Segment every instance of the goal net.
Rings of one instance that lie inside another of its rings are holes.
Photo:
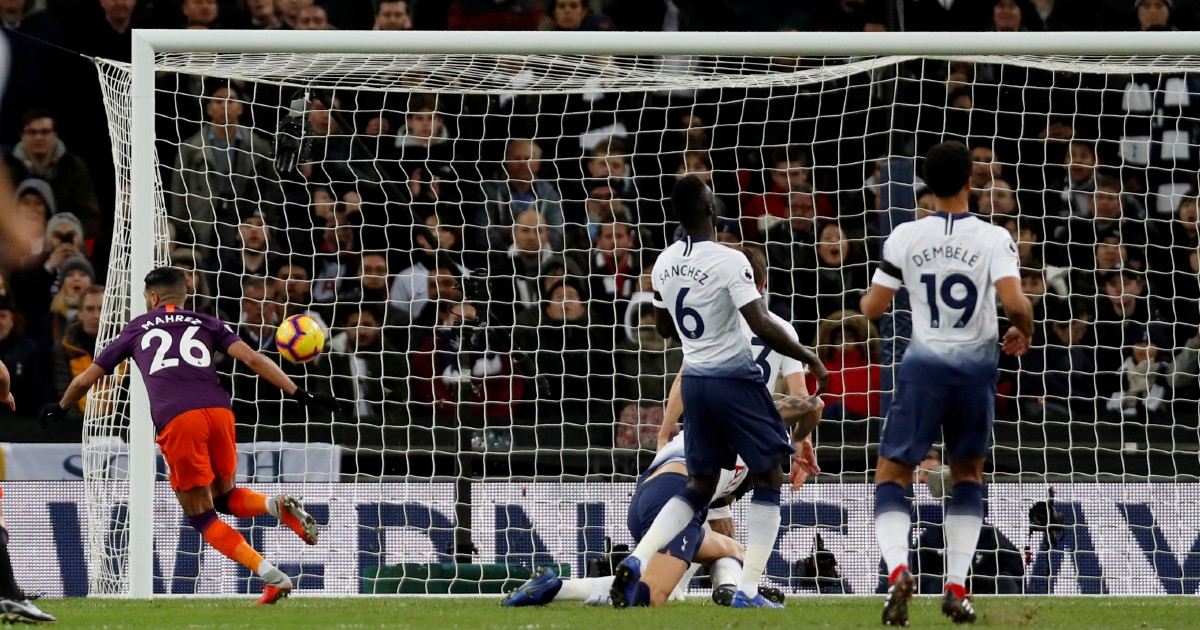
[[[792,322],[833,373],[825,414],[814,440],[823,474],[784,498],[783,525],[767,578],[791,593],[874,593],[880,582],[870,483],[881,424],[910,330],[903,293],[894,312],[872,323],[855,311],[891,227],[927,212],[919,159],[933,144],[953,138],[973,148],[971,211],[1011,231],[1038,324],[1032,351],[1001,363],[984,545],[975,565],[975,592],[1152,594],[1196,592],[1199,481],[1197,183],[1200,94],[1193,56],[980,55],[971,46],[929,57],[858,54],[871,40],[853,39],[856,56],[733,56],[714,53],[698,33],[684,55],[352,53],[357,34],[305,34],[304,50],[330,42],[329,52],[215,52],[202,33],[171,33],[191,38],[198,52],[159,52],[153,56],[153,117],[137,117],[129,67],[101,62],[120,193],[101,345],[114,337],[141,300],[137,259],[185,267],[194,292],[187,306],[223,318],[245,341],[274,357],[273,329],[287,315],[309,313],[332,333],[323,356],[303,366],[280,362],[303,387],[343,398],[352,410],[336,415],[298,407],[240,367],[222,364],[236,413],[242,483],[299,497],[322,525],[322,542],[311,549],[269,519],[230,519],[268,557],[312,593],[499,593],[546,564],[575,577],[603,574],[614,550],[632,543],[624,515],[639,472],[650,460],[681,350],[655,333],[648,278],[656,256],[677,234],[669,198],[674,183],[687,172],[710,181],[718,202],[720,240],[761,252],[767,264],[766,294],[771,310]],[[130,542],[152,539],[154,593],[236,593],[257,590],[256,578],[203,546],[173,501],[160,466],[148,523],[131,517],[126,444],[150,439],[128,429],[129,375],[118,375],[88,405],[84,457],[90,589],[95,593],[130,593]],[[922,582],[941,586],[940,550],[927,533],[940,527],[946,473],[931,459],[914,490],[920,523],[913,536]],[[136,143],[153,154],[153,170],[130,178]],[[153,243],[131,237],[139,225],[153,227]],[[943,308],[964,310],[966,297],[949,294]],[[154,204],[131,205],[130,190]]]

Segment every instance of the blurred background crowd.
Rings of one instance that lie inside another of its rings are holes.
[[[253,347],[272,352],[274,326],[289,314],[310,313],[332,331],[329,351],[314,363],[288,370],[355,404],[346,417],[324,418],[336,440],[385,441],[388,427],[553,427],[561,446],[651,446],[682,351],[654,330],[649,278],[655,257],[675,236],[669,193],[676,178],[691,172],[709,180],[719,198],[719,238],[759,251],[768,263],[765,291],[771,310],[795,323],[802,341],[814,345],[833,376],[825,416],[844,423],[878,418],[886,402],[890,366],[903,356],[904,321],[869,322],[855,310],[891,224],[930,209],[914,159],[939,140],[957,137],[973,147],[972,212],[1011,231],[1039,324],[1031,353],[1005,362],[997,410],[1004,417],[1046,422],[1172,425],[1196,414],[1200,374],[1197,187],[1200,83],[1189,73],[1089,74],[962,62],[912,61],[808,86],[647,92],[525,93],[538,69],[511,67],[512,94],[312,91],[300,121],[308,136],[297,170],[275,169],[276,139],[294,93],[266,83],[219,82],[185,74],[160,74],[155,125],[174,264],[193,272],[191,308],[221,316]],[[21,416],[30,416],[89,364],[95,353],[116,201],[111,143],[92,56],[128,61],[131,28],[458,30],[1138,31],[1200,28],[1200,5],[1182,0],[829,0],[802,2],[706,0],[338,0],[0,0],[14,60],[0,113],[0,140],[22,212],[45,224],[44,239],[18,245],[22,264],[0,276],[0,356],[13,372]],[[230,385],[247,431],[298,423],[271,392],[229,366]],[[44,431],[28,421],[0,423],[0,440],[79,440],[81,412],[74,422]],[[775,58],[762,61],[781,73],[853,61]]]

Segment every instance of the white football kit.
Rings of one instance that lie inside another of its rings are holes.
[[[883,261],[874,274],[873,283],[893,289],[907,287],[912,311],[912,339],[904,355],[899,374],[901,380],[940,383],[978,383],[981,379],[994,381],[999,354],[997,310],[994,283],[1004,277],[1020,277],[1017,248],[1009,232],[969,214],[936,214],[897,226],[883,246]]]
[[[655,263],[652,278],[654,306],[668,310],[673,318],[681,340],[684,356],[684,374],[695,376],[757,379],[761,373],[754,361],[755,354],[748,340],[740,331],[743,324],[738,309],[761,297],[754,281],[752,269],[745,255],[738,251],[709,240],[698,240],[686,237],[667,248]]]
[[[754,352],[755,363],[761,371],[767,390],[772,393],[776,391],[777,382],[780,376],[785,378],[792,374],[807,372],[807,367],[804,363],[773,350],[755,335],[742,317],[740,324],[743,336],[749,341]],[[781,317],[773,313],[769,312],[770,317],[788,331],[791,337],[799,343],[799,336],[794,327]]]

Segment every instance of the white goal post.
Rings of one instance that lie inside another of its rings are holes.
[[[111,340],[122,323],[144,312],[142,279],[152,268],[168,262],[166,204],[156,147],[156,72],[165,71],[229,79],[244,78],[252,62],[256,79],[294,89],[312,85],[353,92],[363,83],[381,91],[404,90],[400,68],[388,66],[387,56],[407,56],[406,68],[458,76],[460,83],[428,81],[420,86],[422,91],[493,94],[519,90],[573,93],[597,91],[590,59],[613,56],[617,74],[602,79],[602,90],[651,92],[734,86],[747,89],[804,84],[820,90],[824,81],[903,64],[918,58],[997,64],[1061,71],[1118,74],[1188,72],[1200,65],[1200,40],[1186,32],[1122,33],[713,33],[406,32],[135,30],[128,76],[118,64],[101,63],[118,173],[118,225],[115,229],[112,274],[123,286],[110,289],[99,345]],[[103,457],[114,449],[110,442],[97,441],[85,443],[85,466],[93,465],[87,484],[89,568],[93,593],[143,598],[155,597],[155,530],[156,464],[153,426],[143,384],[135,368],[128,392],[128,472],[119,479],[109,478],[111,465]],[[562,65],[547,64],[542,84],[514,88],[467,62],[472,55],[511,60],[532,54],[544,59],[562,56]],[[98,427],[90,437],[119,434],[117,406],[89,403],[88,427]],[[838,58],[839,62],[781,71],[759,61],[773,57]],[[121,549],[113,550],[109,520],[116,504],[127,502]],[[643,59],[661,56],[689,58],[676,69],[635,62],[623,66],[620,58]],[[1044,494],[1046,486],[1028,483],[1011,496],[1031,504]],[[1098,468],[1085,481],[1123,481],[1127,471]],[[1130,491],[1148,502],[1169,500],[1170,491],[1140,488]],[[1140,480],[1176,482],[1184,478],[1154,479],[1151,473]]]

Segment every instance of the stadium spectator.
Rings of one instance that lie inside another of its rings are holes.
[[[991,218],[994,223],[1002,216],[1015,215],[1018,211],[1016,196],[1010,184],[1005,179],[994,179],[991,185],[982,189],[978,202],[978,211],[980,215]]]
[[[1080,301],[1056,297],[1046,303],[1045,330],[1045,344],[1031,345],[1031,350],[1019,359],[1019,401],[1022,415],[1037,420],[1041,419],[1063,421],[1070,420],[1072,407],[1094,399],[1096,391],[1095,348],[1090,336],[1093,317],[1090,308]]]
[[[8,161],[11,176],[14,182],[20,182],[29,178],[43,179],[49,183],[53,192],[53,212],[70,212],[80,219],[86,236],[94,238],[101,233],[99,206],[90,171],[82,159],[68,150],[58,135],[56,118],[47,110],[30,110],[23,118],[21,139],[13,149]]]
[[[259,275],[245,274],[240,277],[240,290],[238,301],[238,310],[236,318],[225,318],[236,321],[236,332],[240,338],[257,351],[268,351],[274,349],[274,331],[277,324],[273,317],[274,311],[268,306],[268,278]]]
[[[512,324],[518,312],[539,303],[541,299],[539,280],[542,266],[555,255],[550,245],[549,231],[537,210],[529,209],[517,214],[513,227],[513,243],[506,251],[490,253],[488,268],[491,279],[490,285],[493,302],[491,313],[505,324]]]
[[[1171,243],[1172,265],[1175,270],[1188,269],[1190,254],[1196,251],[1200,244],[1200,234],[1197,207],[1197,198],[1193,196],[1181,198],[1175,219],[1172,223],[1171,229],[1172,235]]]
[[[273,164],[273,141],[239,124],[245,108],[238,89],[231,85],[219,83],[206,92],[205,104],[206,122],[197,133],[182,142],[174,166],[167,196],[168,208],[178,242],[204,247],[227,246],[234,241],[234,231],[243,218],[258,211],[272,225],[281,225],[276,210],[281,197]]]
[[[1023,19],[1023,12],[1021,4],[1015,0],[997,0],[993,8],[992,21],[992,30],[998,32],[1016,32],[1025,30]]]
[[[377,7],[373,30],[409,30],[413,29],[412,17],[409,6],[409,2],[405,0],[384,0],[377,3]]]
[[[49,217],[54,214],[55,204],[54,195],[48,183],[41,179],[31,178],[18,183],[16,190],[17,201],[16,210],[29,227],[30,235],[36,230],[37,235],[43,233]],[[26,242],[9,244],[15,252],[13,258],[18,268],[36,264],[38,257],[44,252],[45,242],[41,239],[32,239]]]
[[[769,177],[769,187],[764,193],[753,198],[742,208],[742,230],[747,239],[760,241],[767,232],[776,225],[789,218],[789,201],[791,193],[798,192],[813,195],[813,188],[809,182],[810,170],[802,154],[796,148],[784,148],[777,150],[772,154],[768,169]]]
[[[170,254],[172,265],[183,270],[187,291],[184,308],[191,311],[210,315],[215,317],[219,317],[215,304],[213,293],[209,279],[211,272],[201,269],[197,263],[195,250],[184,247],[175,247]]]
[[[43,320],[58,289],[57,282],[60,270],[65,262],[81,255],[82,227],[72,213],[61,213],[53,216],[46,222],[45,237],[34,264],[13,273],[11,280],[13,294],[21,297],[17,307],[26,326],[25,331],[31,338],[41,338]]]
[[[825,403],[823,418],[830,419],[862,418],[879,415],[880,368],[879,363],[879,340],[874,325],[856,310],[838,310],[821,321],[815,342],[818,355],[829,372],[828,386],[822,397]]]
[[[460,420],[464,417],[511,418],[525,391],[525,381],[515,377],[511,357],[505,352],[496,352],[494,344],[479,348],[473,338],[477,329],[471,323],[478,317],[473,305],[454,299],[442,299],[436,308],[438,316],[436,333],[425,341],[412,356],[412,380],[413,400],[433,405],[435,412],[457,414]]]
[[[274,319],[279,321],[295,315],[306,315],[313,318],[322,328],[327,330],[329,318],[325,313],[314,308],[311,291],[312,285],[309,271],[303,266],[294,262],[280,264],[277,270],[273,270],[267,292],[268,308],[274,312]]]
[[[276,30],[282,28],[283,24],[276,11],[276,5],[275,0],[247,0],[246,4],[249,17],[249,27],[254,29],[265,30]]]
[[[791,305],[795,317],[803,322],[816,322],[849,305],[857,304],[858,298],[868,285],[866,260],[861,248],[861,239],[851,239],[836,222],[828,222],[819,227],[818,240],[814,248],[814,264],[793,270],[790,275]]]
[[[486,224],[490,249],[502,251],[508,250],[513,244],[512,227],[515,215],[527,210],[536,210],[549,227],[550,243],[556,250],[563,247],[563,211],[560,203],[561,197],[551,182],[539,178],[542,162],[542,149],[535,141],[527,139],[515,139],[508,142],[503,169],[483,184],[486,216],[477,221],[481,226]]]
[[[299,29],[298,24],[299,14],[302,9],[314,5],[314,0],[275,0],[275,5],[276,11],[285,29],[295,30]]]
[[[536,373],[545,377],[549,391],[537,391],[539,418],[545,422],[587,423],[595,412],[597,420],[604,417],[602,410],[606,405],[611,415],[612,387],[612,368],[611,345],[605,346],[602,340],[611,333],[593,327],[589,316],[586,293],[575,278],[567,277],[552,286],[542,306],[524,311],[518,316],[513,336],[514,346],[529,357],[536,369]]]
[[[217,28],[220,24],[220,9],[217,0],[184,0],[182,4],[182,12],[184,19],[184,27],[189,28]]]
[[[542,30],[583,31],[606,30],[614,30],[615,26],[610,18],[604,14],[592,11],[587,0],[547,0],[547,15],[540,20],[538,28]]]
[[[339,221],[335,213],[324,232],[322,252],[313,259],[312,290],[313,302],[320,304],[332,304],[338,301],[345,291],[349,296],[354,291],[355,275],[361,260],[360,234],[362,218],[360,214],[353,213],[345,216],[344,221]]]
[[[682,364],[682,350],[677,339],[665,339],[658,333],[655,323],[655,310],[651,302],[641,302],[630,310],[635,311],[638,324],[635,337],[622,339],[614,348],[616,408],[618,412],[614,444],[619,448],[635,448],[655,445],[658,428],[662,423],[664,409],[663,405]]]
[[[1147,31],[1177,30],[1173,23],[1172,7],[1171,0],[1135,0],[1136,15],[1138,30]]]
[[[53,398],[53,381],[50,377],[44,350],[36,343],[16,329],[16,318],[12,296],[0,296],[0,360],[6,365],[12,379],[11,390],[18,393],[16,414],[31,417],[35,417],[42,405]],[[0,405],[0,414],[8,413],[7,405]]]
[[[378,418],[388,420],[404,414],[404,405],[409,400],[407,380],[408,372],[403,352],[389,345],[382,333],[380,317],[373,308],[364,307],[349,311],[338,333],[330,340],[329,351],[334,395],[340,399],[353,401],[357,418]]]
[[[329,22],[327,14],[324,8],[318,5],[312,4],[313,5],[304,6],[299,9],[296,15],[294,30],[331,30],[333,27]]]
[[[1096,297],[1095,337],[1097,341],[1096,365],[1097,373],[1097,393],[1103,395],[1120,390],[1120,383],[1117,376],[1125,358],[1122,354],[1123,349],[1144,340],[1147,326],[1153,322],[1157,325],[1161,320],[1147,296],[1145,274],[1134,270],[1124,269],[1107,274],[1101,286],[1102,293]],[[1173,347],[1173,343],[1161,343],[1166,347]]]
[[[58,270],[56,285],[57,291],[52,299],[41,330],[41,338],[37,340],[44,348],[49,349],[56,347],[64,337],[67,328],[77,320],[84,293],[95,282],[95,272],[93,267],[83,256],[73,256],[62,263]]]
[[[1060,184],[1062,191],[1060,200],[1057,205],[1058,211],[1052,214],[1047,207],[1047,215],[1056,214],[1061,217],[1090,217],[1090,199],[1096,188],[1095,173],[1096,157],[1093,145],[1088,142],[1073,140],[1069,144],[1064,160],[1065,176]]]
[[[240,294],[238,289],[242,282],[242,278],[249,275],[267,277],[278,264],[278,258],[271,250],[268,239],[269,229],[265,224],[262,216],[256,212],[245,217],[238,225],[237,246],[232,248],[225,248],[218,258],[216,279],[217,287],[217,306],[220,311],[233,314],[237,310],[236,301]]]
[[[612,189],[618,199],[634,199],[638,196],[625,143],[617,138],[609,138],[607,142],[599,143],[585,153],[585,179],[603,181]]]
[[[628,302],[638,285],[638,277],[642,269],[633,225],[619,220],[613,222],[600,224],[594,245],[588,269],[589,289],[592,311],[598,325],[607,327],[623,322]]]
[[[77,320],[67,327],[60,342],[52,348],[51,355],[56,395],[61,396],[73,378],[82,373],[92,362],[96,352],[96,338],[99,331],[105,287],[101,285],[91,285],[83,292]],[[87,396],[78,401],[78,417],[86,410]]]
[[[430,215],[425,222],[430,229],[430,236],[438,240],[431,243],[424,233],[417,232],[414,238],[416,246],[412,252],[412,264],[393,279],[389,295],[392,305],[396,310],[401,323],[421,323],[425,326],[432,326],[434,322],[433,312],[430,308],[439,299],[462,299],[461,292],[456,290],[453,295],[439,295],[438,288],[454,287],[453,278],[467,273],[457,255],[457,238],[453,230],[440,225],[437,215]],[[444,269],[449,279],[434,280],[435,270]]]
[[[919,0],[903,0],[906,24],[919,25],[917,30],[932,31],[983,31],[991,21],[991,8],[987,2],[966,0],[944,0],[936,2],[923,2]]]
[[[1169,403],[1172,394],[1170,388],[1172,378],[1171,365],[1168,360],[1169,354],[1161,351],[1159,344],[1154,338],[1153,328],[1142,328],[1135,331],[1139,335],[1129,340],[1124,350],[1125,358],[1119,369],[1119,389],[1108,394],[1107,411],[1118,413],[1129,419],[1142,419],[1153,418],[1161,412],[1169,412]]]

